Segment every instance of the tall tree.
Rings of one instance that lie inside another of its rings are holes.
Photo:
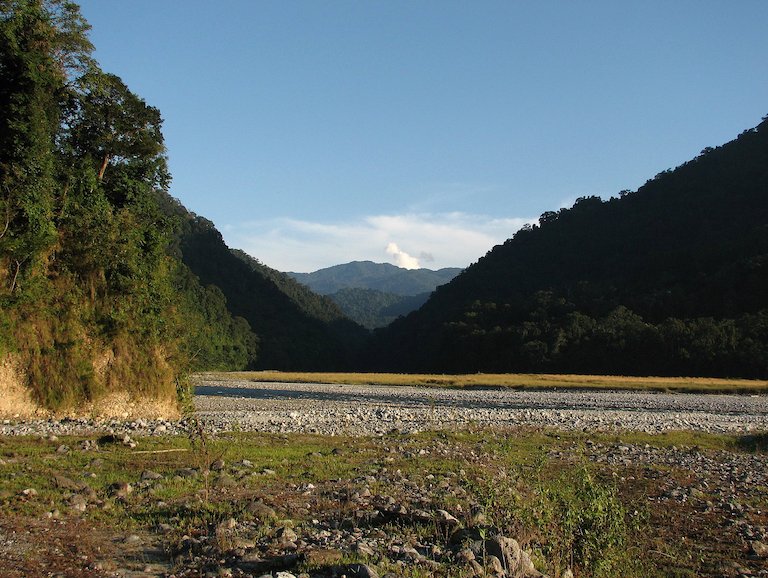
[[[14,294],[21,283],[45,266],[49,250],[56,242],[56,231],[53,223],[56,193],[54,151],[61,124],[63,105],[70,97],[70,90],[80,76],[93,64],[90,55],[92,47],[86,35],[88,27],[75,4],[61,0],[1,0],[0,5],[0,282],[0,291]]]
[[[158,161],[165,151],[161,129],[162,121],[158,109],[147,105],[144,101],[129,90],[118,76],[101,72],[91,72],[81,79],[83,93],[79,103],[79,109],[71,122],[71,134],[74,148],[79,154],[91,156],[98,166],[97,179],[101,183],[109,166],[140,161]]]
[[[53,144],[59,124],[59,104],[57,95],[61,94],[64,80],[53,56],[54,35],[44,8],[38,3],[4,2],[2,6],[2,26],[0,30],[0,230],[1,272],[5,274],[3,289],[14,294],[28,271],[32,271],[55,240],[56,234],[53,222],[54,175]]]

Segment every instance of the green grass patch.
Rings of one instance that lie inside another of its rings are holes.
[[[238,539],[219,527],[230,518],[251,523],[250,540],[268,540],[278,524],[289,523],[300,533],[313,527],[316,519],[345,528],[354,520],[356,506],[348,499],[364,489],[382,499],[407,500],[408,487],[418,486],[425,502],[406,503],[408,508],[445,509],[455,514],[465,527],[473,525],[472,510],[479,506],[488,525],[517,540],[533,555],[538,568],[555,577],[571,567],[579,576],[655,577],[700,570],[699,561],[672,564],[669,557],[660,554],[643,566],[638,562],[644,549],[678,555],[681,544],[659,544],[657,536],[684,533],[691,511],[682,510],[678,518],[665,518],[673,527],[651,528],[646,496],[662,494],[668,479],[682,484],[690,473],[672,466],[646,467],[647,480],[636,466],[590,464],[588,448],[596,445],[647,444],[655,448],[688,447],[711,453],[763,451],[764,435],[737,436],[673,432],[658,435],[566,432],[522,428],[505,431],[495,430],[445,431],[366,438],[265,434],[236,432],[215,436],[139,438],[137,449],[117,443],[102,443],[97,450],[85,449],[84,438],[66,437],[54,442],[36,438],[0,438],[0,515],[5,520],[38,521],[56,509],[65,518],[78,518],[125,532],[154,534],[161,524],[172,528],[162,538],[171,553],[188,537],[207,537],[224,550]],[[417,542],[434,543],[446,552],[451,532],[435,523],[413,522],[406,517],[385,520],[379,531]],[[375,565],[380,572],[398,569],[400,575],[419,577],[426,569],[417,565],[399,566],[394,559],[377,556],[373,561],[348,551],[338,563],[367,562]],[[72,511],[69,498],[78,491],[58,486],[56,476],[87,485],[91,494],[86,512]],[[248,505],[261,500],[275,510],[274,516],[258,517]],[[121,498],[110,493],[111,483],[130,482],[134,491]],[[758,488],[745,503],[765,509],[765,489]],[[445,570],[434,575],[469,575],[444,556]],[[322,567],[322,560],[305,561],[300,568],[309,571]],[[144,482],[141,475],[146,469],[159,473],[163,478]],[[211,469],[218,460],[224,461],[223,472]],[[56,451],[61,444],[70,447],[68,452]]]

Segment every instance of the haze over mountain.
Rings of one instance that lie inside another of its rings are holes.
[[[410,296],[433,291],[436,287],[449,281],[461,272],[462,268],[444,268],[437,271],[424,268],[408,269],[385,263],[375,263],[371,261],[356,261],[317,270],[311,273],[302,273],[288,272],[287,274],[319,294],[328,295],[347,288],[356,288],[371,289],[403,296]]]
[[[762,377],[768,376],[768,120],[721,147],[704,149],[701,155],[673,170],[660,173],[635,192],[626,191],[606,202],[597,197],[579,198],[572,208],[542,214],[538,225],[526,227],[434,293],[422,308],[379,332],[374,340],[365,367],[398,371],[485,372],[525,371]]]

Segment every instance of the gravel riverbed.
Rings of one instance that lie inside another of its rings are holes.
[[[505,427],[524,425],[583,430],[637,430],[651,433],[681,429],[714,432],[740,432],[768,430],[768,395],[714,395],[562,390],[525,391],[506,389],[453,389],[356,385],[335,385],[284,383],[266,383],[228,380],[199,382],[195,401],[198,419],[215,429],[239,428],[243,430],[359,435],[375,435],[394,431],[411,432],[432,429],[442,429],[471,424],[483,427]]]
[[[478,389],[452,389],[391,386],[254,382],[243,380],[220,380],[200,379],[196,385],[195,416],[208,432],[237,430],[285,433],[297,432],[330,435],[379,435],[396,431],[406,433],[471,425],[482,427],[511,427],[520,425],[590,431],[631,430],[652,433],[674,430],[741,433],[768,430],[768,395],[669,394],[616,391]],[[183,435],[188,431],[189,421],[85,419],[5,421],[0,425],[0,435],[61,435],[100,432],[136,435]]]

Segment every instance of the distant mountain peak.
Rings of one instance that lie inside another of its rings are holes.
[[[370,261],[355,261],[325,268],[310,273],[287,272],[288,275],[320,294],[329,295],[343,289],[371,289],[403,296],[410,296],[432,292],[437,287],[450,281],[463,270],[459,268],[447,268],[432,270],[424,268],[416,269],[407,269],[388,263],[377,263]]]

